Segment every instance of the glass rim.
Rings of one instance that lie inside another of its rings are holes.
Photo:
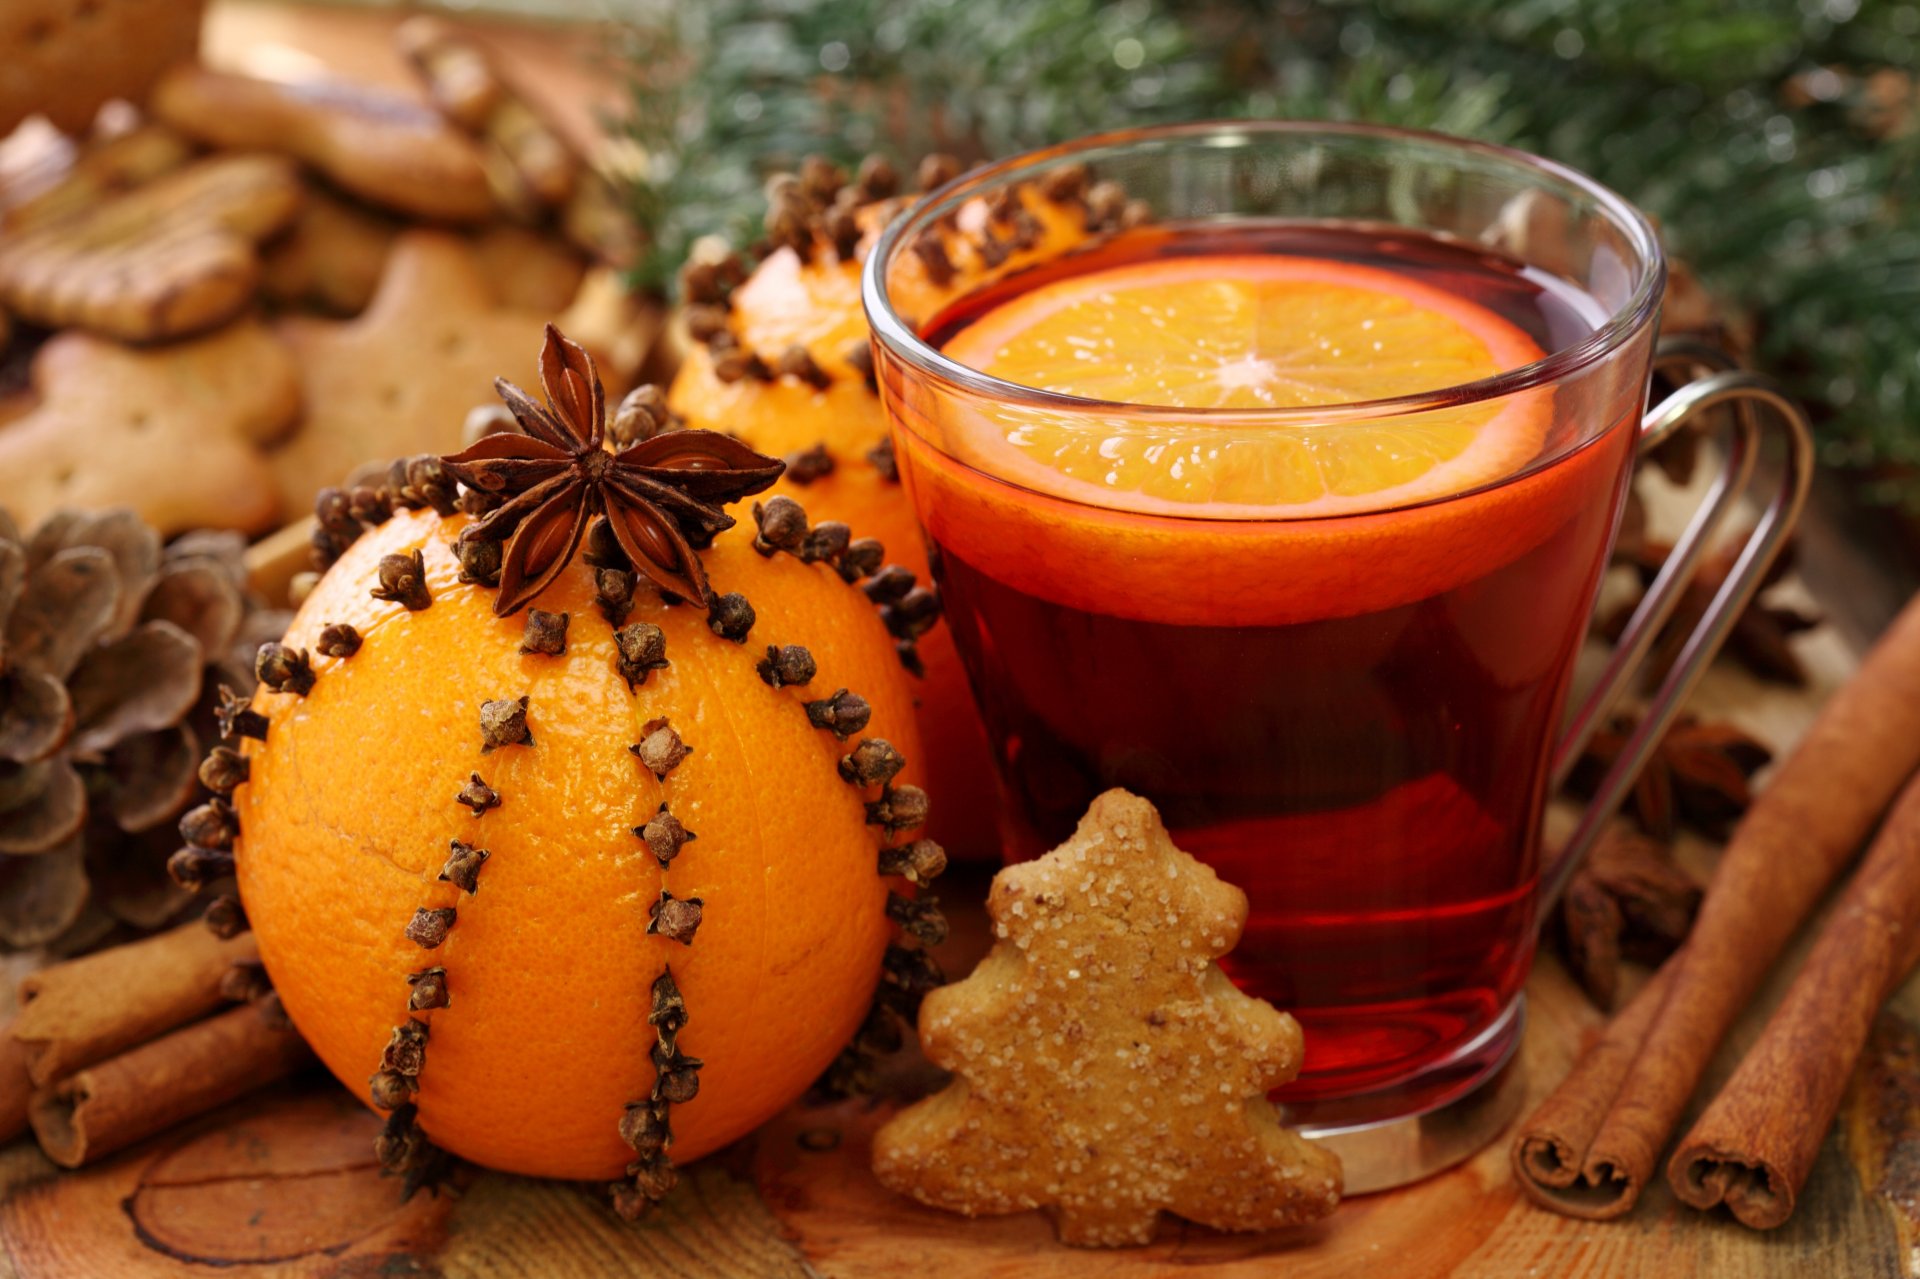
[[[1665,254],[1648,216],[1617,192],[1570,166],[1515,148],[1432,131],[1366,123],[1305,120],[1210,120],[1112,130],[1029,151],[970,170],[937,188],[886,225],[868,255],[861,271],[861,298],[871,333],[895,356],[919,371],[978,396],[1031,408],[1086,415],[1123,413],[1135,419],[1196,424],[1227,421],[1244,426],[1322,426],[1461,407],[1552,385],[1604,360],[1639,334],[1657,314],[1666,278]],[[1583,193],[1620,230],[1641,256],[1629,298],[1587,336],[1529,363],[1484,378],[1400,396],[1271,409],[1229,409],[1143,404],[1078,396],[1007,381],[958,362],[927,342],[894,308],[886,283],[886,265],[909,237],[987,189],[1083,154],[1161,138],[1200,138],[1224,133],[1371,138],[1424,144],[1439,150],[1478,154]]]

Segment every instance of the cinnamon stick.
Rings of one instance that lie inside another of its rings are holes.
[[[28,1102],[33,1088],[28,1072],[25,1049],[13,1039],[10,1025],[0,1028],[0,1144],[9,1141],[27,1129]]]
[[[1597,1220],[1617,1216],[1634,1206],[1718,1044],[1785,945],[1920,762],[1920,597],[1902,611],[1850,681],[1830,699],[1793,753],[1781,763],[1733,834],[1712,880],[1687,944],[1669,965],[1675,970],[1648,1029],[1586,1150],[1577,1152],[1581,1176],[1565,1187],[1530,1182],[1535,1201],[1557,1211]]]
[[[292,1072],[310,1058],[308,1049],[295,1030],[274,1024],[250,1005],[204,1020],[40,1088],[32,1098],[29,1117],[44,1152],[55,1162],[70,1169],[101,1158],[157,1132],[205,1112]]]
[[[1521,1189],[1538,1204],[1575,1216],[1592,1215],[1581,1210],[1590,1201],[1606,1207],[1607,1193],[1579,1184],[1585,1154],[1646,1035],[1677,967],[1670,960],[1646,983],[1625,1008],[1612,1018],[1602,1035],[1562,1083],[1518,1130],[1511,1149],[1512,1167]]]
[[[1908,784],[1779,1007],[1732,1077],[1680,1144],[1667,1167],[1668,1181],[1681,1201],[1704,1210],[1724,1203],[1739,1221],[1758,1230],[1779,1226],[1792,1213],[1877,1013],[1920,957],[1914,939],[1920,931],[1920,778]]]
[[[162,934],[49,967],[23,979],[20,989],[22,1008],[11,1033],[23,1048],[33,1084],[42,1085],[191,1022],[228,1003],[220,989],[222,978],[233,963],[257,959],[257,949],[249,934],[222,941],[202,924],[196,921]]]

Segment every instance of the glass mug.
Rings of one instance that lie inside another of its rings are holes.
[[[1465,1157],[1499,1130],[1521,1099],[1514,1056],[1538,925],[1792,528],[1809,476],[1806,422],[1770,384],[1692,346],[1658,355],[1701,376],[1646,413],[1664,266],[1655,232],[1623,199],[1573,171],[1508,149],[1394,129],[1315,123],[1236,121],[1105,134],[978,169],[935,192],[888,228],[868,258],[862,287],[900,473],[926,532],[946,614],[997,755],[1005,855],[1032,857],[1064,839],[1095,794],[1119,785],[1155,801],[1176,841],[1247,892],[1251,910],[1240,945],[1222,963],[1241,986],[1295,1015],[1307,1033],[1303,1073],[1278,1095],[1293,1122],[1343,1153],[1351,1192],[1402,1184]],[[1224,251],[1344,258],[1465,298],[1530,330],[1545,358],[1471,383],[1387,399],[1300,408],[1191,409],[1085,399],[1001,381],[944,355],[941,346],[1008,299],[1108,254],[1139,261]],[[1163,449],[1232,458],[1236,446],[1435,434],[1511,412],[1545,424],[1540,446],[1496,476],[1376,509],[1362,493],[1304,519],[1232,503],[1162,500],[1140,483],[1103,493],[1101,467],[1117,478]],[[1708,408],[1727,404],[1725,466],[1586,701],[1569,719],[1564,703],[1638,455]],[[1779,490],[1578,827],[1554,859],[1540,851],[1543,805],[1666,621],[1718,522],[1747,488],[1768,426],[1785,443]],[[1039,191],[1068,165],[1086,165],[1151,211],[1150,228],[1102,236],[1051,259],[1014,256],[964,297],[930,291],[921,237],[977,230],[989,203]]]

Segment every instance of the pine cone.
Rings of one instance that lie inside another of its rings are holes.
[[[172,823],[203,792],[195,775],[204,742],[214,740],[213,708],[222,683],[244,693],[253,688],[252,647],[284,630],[286,615],[265,609],[247,590],[242,539],[233,534],[195,531],[163,548],[159,535],[130,511],[56,513],[26,537],[0,509],[0,947],[82,950],[120,927],[151,931],[179,916],[191,899],[163,873],[167,854],[177,843]]]

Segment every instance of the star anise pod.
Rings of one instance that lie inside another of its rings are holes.
[[[1751,801],[1750,778],[1773,758],[1770,748],[1733,725],[1682,716],[1669,731],[1634,784],[1629,809],[1645,832],[1659,840],[1671,839],[1681,821],[1714,838],[1723,838]],[[1596,732],[1568,782],[1577,793],[1590,794],[1624,747],[1635,725],[1631,718],[1617,717]]]
[[[1822,625],[1822,617],[1762,598],[1792,567],[1793,547],[1790,542],[1768,571],[1755,598],[1740,615],[1728,635],[1723,651],[1761,679],[1799,688],[1806,684],[1806,670],[1789,642],[1792,636]],[[1672,616],[1650,651],[1641,676],[1647,687],[1663,680],[1685,641],[1732,568],[1736,554],[1732,549],[1706,555],[1692,581],[1684,588]],[[1630,565],[1639,576],[1642,591],[1651,585],[1672,548],[1662,541],[1641,541],[1634,546],[1623,545],[1615,557]],[[1638,602],[1636,597],[1603,617],[1599,630],[1606,638],[1617,640]]]
[[[1571,881],[1560,908],[1564,946],[1569,967],[1598,1007],[1609,1009],[1614,1005],[1622,959],[1658,964],[1677,948],[1689,931],[1702,896],[1702,888],[1674,863],[1663,848],[1645,837],[1614,826],[1605,833]]]
[[[698,552],[735,522],[722,505],[765,490],[780,477],[785,465],[718,431],[694,430],[666,431],[616,453],[607,450],[604,393],[591,356],[549,324],[539,362],[547,408],[505,379],[496,379],[496,390],[526,434],[489,434],[462,452],[442,459],[445,470],[473,490],[509,499],[465,530],[464,537],[505,542],[495,614],[509,616],[537,596],[569,564],[595,515],[602,517],[633,566],[667,592],[705,605],[712,597]]]

